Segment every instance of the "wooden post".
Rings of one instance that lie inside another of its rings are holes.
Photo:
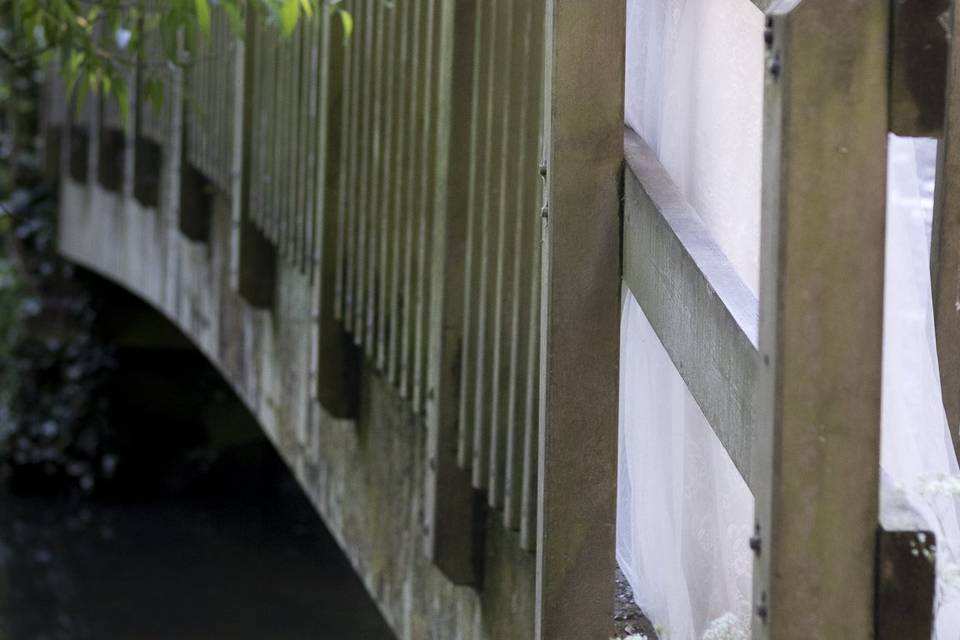
[[[939,358],[942,397],[955,450],[960,453],[960,351],[960,237],[960,60],[960,46],[951,46],[947,71],[946,103],[942,137],[939,142],[931,253],[931,275],[937,347]],[[951,12],[952,33],[960,35],[960,10]]]
[[[803,0],[783,0],[770,7],[766,85],[763,214],[761,251],[760,370],[757,437],[753,472],[756,515],[753,639],[873,639],[878,489],[884,253],[890,3],[876,0]]]
[[[612,630],[618,413],[619,287],[619,176],[623,155],[623,108],[625,4],[622,0],[548,0],[546,17],[545,108],[546,203],[543,234],[541,341],[538,527],[535,638],[545,640],[608,638]]]

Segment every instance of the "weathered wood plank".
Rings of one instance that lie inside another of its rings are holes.
[[[755,400],[757,373],[758,302],[692,207],[688,204],[652,150],[632,131],[627,129],[624,142],[627,165],[624,180],[623,277],[692,394],[746,482],[751,485],[751,447],[755,432]]]
[[[960,66],[960,46],[951,46],[946,81],[946,105],[942,136],[939,143],[931,252],[931,274],[935,327],[943,403],[955,449],[960,455],[960,351],[957,347],[960,342],[960,151]],[[953,11],[952,16],[952,33],[960,33],[960,11]]]
[[[549,215],[545,223],[542,306],[539,490],[535,638],[555,640],[609,637],[612,624],[616,496],[619,329],[619,173],[623,155],[623,100],[625,3],[619,0],[548,0],[546,24],[545,140],[547,163],[547,203]]]
[[[876,546],[878,511],[886,168],[888,119],[890,4],[871,0],[805,0],[801,3],[779,3],[772,6],[765,103],[763,224],[761,245],[760,376],[755,462],[752,472],[760,550],[755,564],[753,638],[874,638]]]

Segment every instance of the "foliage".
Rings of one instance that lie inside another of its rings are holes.
[[[339,6],[337,0],[0,0],[0,57],[9,65],[32,64],[42,68],[56,63],[71,94],[75,91],[80,105],[88,92],[114,96],[126,121],[130,90],[128,73],[137,66],[146,72],[141,88],[148,99],[157,102],[162,99],[161,85],[157,78],[159,71],[170,65],[189,65],[189,52],[196,50],[197,39],[210,34],[212,10],[222,10],[228,17],[235,32],[242,36],[244,11],[248,9],[288,37],[302,18],[310,18],[323,8],[339,14],[345,31],[352,31],[352,17]],[[147,47],[148,40],[157,35],[160,47]]]
[[[15,484],[59,489],[67,485],[89,493],[98,481],[111,475],[116,456],[110,451],[108,409],[102,392],[115,365],[112,348],[97,337],[94,321],[97,315],[89,293],[72,281],[72,268],[56,254],[53,195],[43,187],[15,190],[5,207],[14,224],[7,238],[6,285],[0,289],[0,364],[0,440],[4,444],[3,458]]]

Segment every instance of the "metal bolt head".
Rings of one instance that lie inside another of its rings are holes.
[[[780,57],[780,53],[776,52],[773,56],[769,64],[769,71],[774,78],[778,78],[782,71],[782,63]]]
[[[749,547],[756,555],[760,554],[762,546],[762,542],[759,525],[756,524],[754,533],[749,540]]]

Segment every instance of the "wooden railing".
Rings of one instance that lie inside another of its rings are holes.
[[[210,38],[188,54],[185,70],[171,73],[161,110],[132,95],[133,129],[125,132],[134,173],[160,163],[178,167],[179,205],[173,207],[181,233],[192,243],[209,242],[212,208],[230,207],[230,283],[252,307],[270,310],[277,300],[277,279],[308,292],[311,302],[310,393],[335,418],[357,415],[357,367],[374,367],[425,425],[426,460],[422,510],[426,553],[453,583],[479,586],[484,556],[482,532],[492,508],[521,549],[537,553],[537,634],[544,638],[583,638],[606,634],[612,615],[618,316],[618,177],[622,154],[623,2],[619,0],[532,3],[519,0],[414,0],[392,3],[369,0],[343,0],[357,27],[348,39],[337,15],[325,11],[284,40],[251,12],[241,38],[214,7]],[[76,131],[103,145],[106,134],[125,133],[106,101],[102,119],[80,114]]]
[[[754,2],[767,11],[761,278],[759,301],[748,288],[650,148],[637,134],[627,129],[622,275],[704,414],[755,496],[753,638],[783,637],[854,638],[893,637],[895,627],[914,637],[930,637],[933,569],[922,560],[908,569],[894,549],[912,536],[878,532],[881,356],[887,135],[890,130],[906,135],[935,135],[942,108],[942,84],[924,85],[903,69],[919,63],[925,75],[943,70],[946,40],[938,21],[945,7],[936,3],[897,3],[892,14],[884,3],[807,0],[796,2]],[[937,177],[940,193],[935,227],[943,229],[941,258],[934,263],[934,273],[955,273],[957,226],[950,201],[956,174],[947,158]],[[956,340],[945,348],[944,395],[949,408],[957,393]],[[958,336],[956,311],[938,316],[937,334]],[[956,278],[948,276],[938,289],[955,291]],[[959,111],[951,98],[947,122]],[[906,588],[896,580],[918,580]]]
[[[272,308],[278,271],[310,293],[310,394],[335,418],[356,416],[357,367],[373,367],[424,422],[427,460],[423,507],[426,552],[454,583],[479,585],[485,505],[496,512],[522,549],[537,552],[537,634],[540,639],[602,637],[610,618],[616,459],[620,195],[623,199],[622,275],[756,499],[754,637],[872,638],[877,611],[877,557],[890,539],[876,541],[886,132],[928,133],[937,92],[913,91],[901,63],[938,50],[903,26],[909,7],[921,7],[926,26],[940,5],[898,3],[892,16],[883,2],[753,2],[768,13],[761,296],[752,295],[645,142],[622,126],[624,1],[410,0],[395,3],[343,0],[357,27],[347,38],[337,15],[325,11],[284,40],[251,12],[242,39],[215,8],[210,38],[191,53],[185,79],[171,72],[169,100],[160,111],[133,99],[137,137],[181,158],[179,227],[192,242],[206,242],[213,201],[230,206],[232,284],[253,307]],[[933,272],[945,400],[955,426],[958,371],[955,343],[960,327],[954,305],[958,256],[955,160],[944,150],[939,171]],[[113,107],[90,100],[81,113],[66,112],[62,89],[49,86],[49,129],[70,130],[69,175],[87,181],[91,141],[124,134]],[[956,143],[958,48],[953,49],[943,150]],[[135,166],[151,152],[137,143]]]

